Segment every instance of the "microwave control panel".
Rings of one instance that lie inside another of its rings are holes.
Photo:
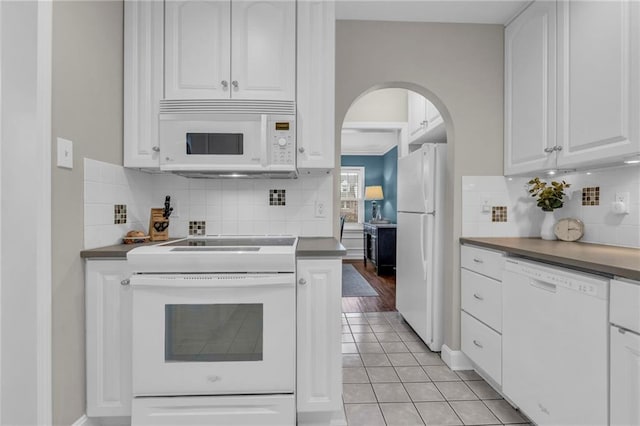
[[[269,136],[271,152],[271,164],[278,165],[293,165],[295,162],[295,130],[294,121],[285,119],[281,120],[276,119],[269,122]]]

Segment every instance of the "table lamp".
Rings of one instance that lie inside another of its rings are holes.
[[[365,200],[372,201],[372,221],[381,220],[381,215],[377,205],[376,201],[384,199],[382,187],[380,186],[367,186],[365,189]]]

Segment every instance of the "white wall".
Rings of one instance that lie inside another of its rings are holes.
[[[578,173],[542,179],[548,182],[552,180],[564,180],[572,185],[566,191],[567,197],[563,207],[554,211],[555,220],[565,217],[579,218],[585,225],[585,234],[581,242],[633,247],[640,248],[640,166],[629,166]],[[539,237],[540,229],[544,214],[535,204],[535,199],[527,193],[529,178],[506,178],[502,176],[464,176],[463,181],[463,216],[462,235],[466,237]],[[507,206],[507,222],[491,222],[491,213],[482,213],[482,204],[484,200],[488,201],[490,206]],[[627,192],[630,196],[629,214],[616,214],[611,210],[616,192]],[[598,187],[600,195],[599,205],[582,205],[582,188]]]
[[[174,211],[170,218],[169,237],[183,237],[189,234],[189,221],[206,221],[206,234],[215,235],[286,234],[304,236],[332,236],[333,219],[329,213],[323,218],[315,216],[315,204],[318,200],[329,206],[333,196],[333,179],[332,175],[312,176],[302,176],[297,179],[190,179],[170,174],[150,174],[125,168],[121,166],[84,158],[84,193],[84,248],[88,249],[120,243],[122,238],[129,230],[138,229],[148,233],[150,207],[164,207],[165,195],[170,195]],[[269,193],[270,189],[285,189],[285,206],[269,206]],[[114,224],[114,204],[127,204],[127,224]]]

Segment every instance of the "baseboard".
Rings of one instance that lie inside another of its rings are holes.
[[[90,418],[87,417],[86,414],[83,414],[79,419],[74,422],[71,426],[94,426]]]
[[[131,417],[93,417],[91,418],[84,414],[70,426],[131,426]]]
[[[473,369],[473,365],[466,355],[459,350],[455,351],[451,349],[446,345],[443,345],[441,351],[441,357],[444,362],[453,370],[469,370]]]

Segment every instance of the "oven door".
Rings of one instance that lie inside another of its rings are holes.
[[[133,396],[292,393],[294,389],[295,359],[295,284],[293,272],[273,274],[145,274],[132,276],[133,299]]]

